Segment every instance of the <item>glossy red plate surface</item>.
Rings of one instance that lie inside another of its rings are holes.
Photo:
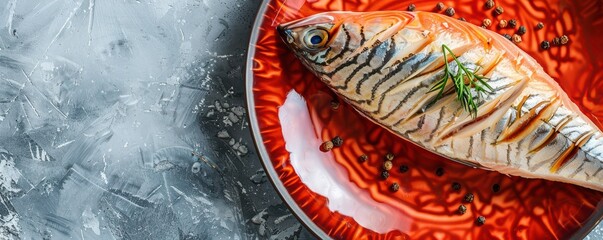
[[[330,106],[330,102],[338,98],[306,69],[282,44],[275,31],[278,24],[320,12],[336,10],[361,11],[390,10],[404,10],[413,2],[420,11],[435,11],[436,1],[380,0],[271,0],[265,2],[257,18],[249,52],[247,79],[247,91],[251,122],[258,149],[269,176],[281,195],[302,221],[319,236],[329,236],[336,239],[562,239],[585,236],[603,215],[603,193],[567,184],[502,175],[496,172],[470,168],[444,159],[408,143],[358,115],[353,109],[344,103],[335,111]],[[596,118],[603,116],[603,30],[603,4],[600,0],[568,1],[543,0],[521,1],[496,1],[504,10],[504,14],[495,18],[490,10],[484,10],[484,1],[442,1],[456,10],[455,18],[462,17],[475,24],[480,24],[484,18],[491,18],[495,26],[499,20],[515,18],[529,29],[519,46],[536,59],[601,129],[602,123]],[[306,99],[314,128],[306,131],[316,132],[324,141],[340,135],[344,140],[344,145],[331,151],[337,168],[344,169],[345,176],[337,179],[341,183],[368,195],[374,204],[384,204],[395,210],[390,213],[393,219],[399,217],[407,220],[400,228],[385,232],[367,228],[351,217],[329,209],[328,199],[312,191],[300,178],[291,164],[278,115],[279,110],[291,90],[298,92]],[[570,44],[543,51],[538,46],[542,40],[549,40],[564,34],[570,36]],[[380,176],[384,155],[389,152],[395,153],[394,167],[388,180],[381,180]],[[462,203],[465,193],[474,193],[474,203]],[[463,215],[456,214],[459,204],[465,204],[469,210]],[[487,218],[486,225],[477,226],[475,220],[479,215]],[[499,29],[494,26],[489,29],[502,33],[514,34],[512,29]],[[459,182],[463,187],[459,192],[452,190],[451,182]],[[388,189],[395,182],[400,184],[400,191],[393,193]],[[396,169],[405,164],[410,170],[404,174]],[[357,160],[361,154],[367,154],[369,158],[365,163]],[[535,30],[536,22],[543,22],[545,26],[543,30]],[[444,176],[435,176],[436,168],[444,168]],[[494,192],[491,187],[495,184],[500,184],[500,191]]]

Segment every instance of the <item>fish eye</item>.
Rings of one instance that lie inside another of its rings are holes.
[[[327,42],[329,37],[329,33],[326,30],[322,29],[313,29],[309,31],[308,31],[304,37],[304,44],[308,49],[312,50],[316,50],[321,48],[325,46]]]

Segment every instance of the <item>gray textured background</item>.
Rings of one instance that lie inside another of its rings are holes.
[[[244,97],[244,67],[247,42],[260,0],[38,0],[0,0],[0,239],[306,239],[312,237],[291,214],[268,182],[254,149],[245,116]],[[601,239],[600,229],[591,239]]]

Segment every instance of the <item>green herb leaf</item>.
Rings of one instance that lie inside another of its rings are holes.
[[[429,92],[439,91],[438,93],[432,102],[427,106],[431,106],[436,102],[441,99],[444,94],[449,79],[451,79],[453,84],[454,89],[456,92],[457,98],[464,110],[469,111],[474,119],[477,115],[478,106],[474,99],[476,97],[480,100],[483,96],[483,93],[490,93],[495,90],[485,81],[490,80],[483,76],[477,75],[478,67],[472,71],[468,69],[461,63],[450,49],[444,43],[442,46],[442,50],[445,63],[443,77],[431,88]],[[456,63],[457,67],[456,71],[453,71],[449,65],[448,60],[448,53]],[[473,96],[471,89],[474,89],[477,94],[477,96]]]

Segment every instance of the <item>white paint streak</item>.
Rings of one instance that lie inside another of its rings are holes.
[[[408,229],[411,221],[402,214],[395,214],[398,210],[385,203],[379,203],[372,199],[368,191],[348,182],[349,177],[346,169],[337,164],[332,153],[319,151],[321,140],[316,133],[317,129],[313,125],[305,100],[296,91],[291,91],[288,95],[284,104],[279,110],[279,115],[286,148],[290,153],[290,162],[303,183],[314,192],[328,199],[328,207],[331,211],[340,213],[351,217],[362,226],[379,233],[385,233],[397,229]]]
[[[50,161],[50,157],[45,150],[36,145],[34,146],[32,146],[31,142],[32,141],[28,142],[31,159],[38,161]],[[34,151],[35,148],[35,153]]]
[[[103,169],[100,174],[101,176],[101,177],[105,183],[105,184],[109,184],[108,183],[107,177],[105,172],[106,172],[107,163],[106,160],[106,154],[104,154],[102,155],[103,165],[104,163]]]
[[[50,48],[56,41],[63,32],[66,27],[71,20],[74,16],[79,8],[80,8],[83,1],[79,1],[76,7],[74,7],[70,14],[61,27],[57,33],[50,42],[45,50],[43,56],[47,56],[48,51]],[[28,76],[32,76],[33,72],[36,70],[40,63],[40,62],[39,58],[38,60],[28,75]]]
[[[13,28],[12,23],[13,25],[13,20],[15,12],[16,4],[16,0],[12,0],[8,2],[7,9],[9,9],[9,12],[7,21],[6,26],[7,26],[9,35],[12,35]]]
[[[68,141],[59,145],[56,146],[56,149],[58,149],[66,146],[74,142],[76,140],[71,140],[69,141]]]
[[[14,158],[10,155],[4,150],[0,148],[0,188],[4,189],[8,192],[15,193],[19,192],[22,189],[16,187],[19,179],[21,175],[18,170],[15,166]]]
[[[98,219],[96,215],[92,212],[90,208],[86,208],[82,214],[82,219],[83,227],[87,229],[91,229],[96,235],[100,235],[100,224]]]
[[[181,196],[189,203],[194,207],[198,207],[200,205],[192,198],[191,198],[188,196],[183,192],[177,188],[173,186],[170,187],[175,191],[175,192]]]
[[[95,4],[95,0],[89,0],[89,7],[88,9],[89,13],[88,26],[87,30],[88,34],[88,46],[91,46],[92,38],[92,34],[91,36],[92,31],[94,18]]]

